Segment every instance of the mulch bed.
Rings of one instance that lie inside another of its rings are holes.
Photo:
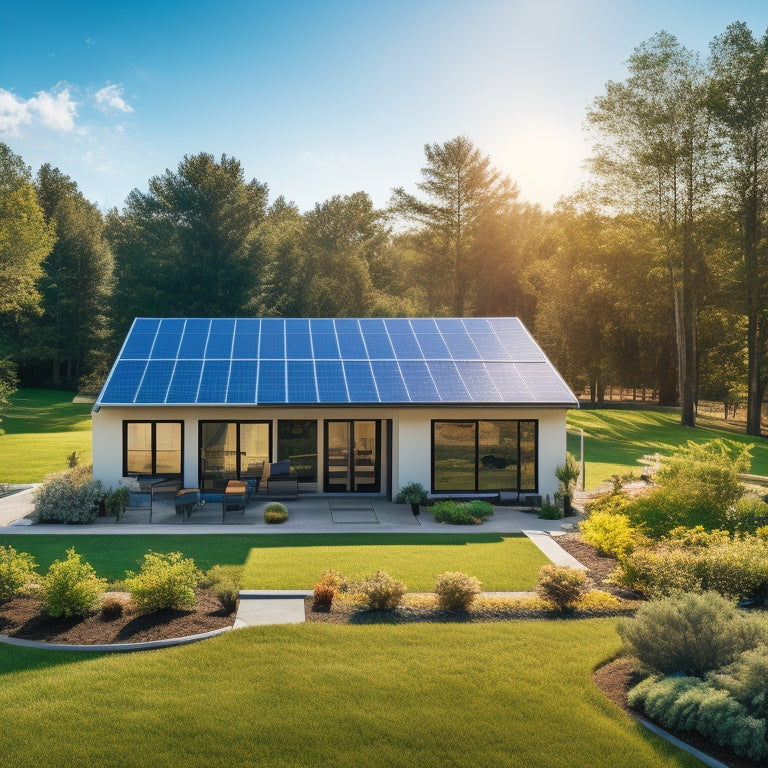
[[[52,643],[90,645],[143,642],[181,637],[202,633],[233,625],[236,612],[225,612],[218,600],[205,590],[196,590],[197,605],[192,610],[174,610],[168,609],[149,614],[141,614],[128,610],[115,617],[104,615],[100,612],[84,617],[52,618],[43,611],[41,601],[35,598],[19,598],[0,605],[0,633],[17,638]]]

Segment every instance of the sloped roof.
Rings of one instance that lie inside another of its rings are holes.
[[[524,405],[579,407],[575,397],[518,318],[287,318],[136,318],[95,405],[329,405],[346,404],[395,405]]]

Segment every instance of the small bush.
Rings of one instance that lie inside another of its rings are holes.
[[[480,524],[493,514],[493,506],[487,502],[480,500],[464,503],[459,503],[450,500],[437,502],[431,507],[436,522],[457,525],[473,525]]]
[[[264,514],[264,519],[267,524],[278,524],[283,522],[288,519],[288,511],[284,504],[277,502],[272,502],[265,507]]]
[[[34,508],[32,517],[35,522],[42,523],[50,522],[61,523],[88,523],[93,521],[98,513],[97,506],[103,495],[101,482],[92,480],[92,466],[79,466],[57,473],[48,475],[34,493],[33,502]]]
[[[543,502],[538,516],[540,519],[553,520],[558,520],[564,517],[563,509],[551,502],[549,495],[547,495],[544,502]]]
[[[219,565],[215,565],[200,577],[198,584],[201,588],[209,590],[216,598],[227,613],[236,610],[241,585],[238,576],[234,572]]]
[[[0,546],[0,602],[5,602],[25,593],[29,585],[36,577],[36,564],[33,557],[29,553],[18,552],[11,546]]]
[[[646,668],[663,674],[682,673],[689,676],[703,677],[707,673],[734,661],[742,652],[756,647],[768,637],[768,627],[756,619],[739,613],[732,603],[714,593],[684,595],[653,601],[642,605],[633,619],[625,619],[619,623],[619,632],[627,652],[637,657]]]
[[[751,716],[765,720],[768,719],[768,646],[762,645],[743,652],[728,666],[718,671],[711,673],[708,678],[716,687],[724,689],[737,701],[744,706]]]
[[[112,595],[104,598],[101,603],[101,613],[104,618],[108,620],[116,619],[122,616],[126,606],[124,600],[117,596]]]
[[[635,530],[631,525],[628,518],[621,514],[613,514],[606,512],[597,512],[592,514],[580,524],[580,528],[583,540],[594,546],[603,554],[622,560],[633,551],[635,544]]]
[[[763,499],[745,496],[737,501],[728,514],[728,528],[732,531],[742,533],[754,533],[760,523],[768,519],[768,504]]]
[[[350,582],[348,578],[335,569],[328,569],[323,574],[318,581],[318,584],[331,587],[336,593],[344,593],[350,590]]]
[[[107,515],[119,518],[128,504],[130,499],[130,489],[125,486],[121,486],[116,489],[108,492],[105,498],[105,509]]]
[[[358,593],[363,596],[366,606],[372,610],[391,610],[399,606],[407,590],[404,583],[393,578],[383,571],[377,571],[375,575],[364,580],[358,586]]]
[[[318,583],[314,585],[313,594],[313,609],[326,611],[330,610],[334,598],[336,594],[334,587],[328,584]]]
[[[576,605],[583,591],[586,580],[586,574],[582,570],[566,566],[560,566],[552,564],[546,564],[540,569],[538,583],[536,589],[537,593],[546,601],[559,610],[563,611]]]
[[[427,494],[421,483],[415,482],[411,482],[404,485],[395,497],[394,502],[398,504],[413,503],[422,505],[426,503],[427,499]]]
[[[481,584],[478,579],[460,572],[447,572],[437,576],[435,589],[440,609],[454,611],[466,611],[481,591]]]
[[[42,583],[43,607],[49,615],[56,618],[87,615],[95,609],[106,586],[106,579],[98,578],[92,566],[82,560],[80,555],[72,548],[67,551],[67,560],[56,560],[51,564]]]
[[[194,607],[196,601],[194,591],[200,579],[200,574],[191,558],[184,558],[181,552],[174,552],[167,554],[148,552],[144,557],[141,571],[137,574],[128,571],[125,583],[126,589],[130,592],[134,603],[138,610],[144,613],[150,613],[164,609],[181,609]]]

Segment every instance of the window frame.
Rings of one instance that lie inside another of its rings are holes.
[[[203,478],[202,457],[201,453],[202,449],[202,442],[203,426],[207,424],[222,424],[220,423],[233,424],[236,426],[236,469],[237,477],[241,478],[242,473],[241,460],[241,434],[240,425],[245,424],[266,424],[268,427],[268,463],[272,461],[273,453],[273,421],[269,419],[236,420],[228,419],[207,419],[198,421],[198,439],[197,460],[198,482],[202,483]]]
[[[432,493],[451,494],[470,494],[493,493],[493,490],[479,490],[479,472],[480,464],[479,457],[480,423],[496,423],[500,422],[517,424],[517,470],[516,487],[509,492],[524,493],[537,493],[539,485],[538,471],[539,467],[539,419],[502,419],[490,418],[480,419],[476,418],[448,419],[442,419],[432,419],[430,427],[430,484]],[[474,424],[474,489],[445,489],[435,490],[435,428],[437,424]],[[520,423],[534,424],[534,488],[521,488],[521,471],[520,448],[521,444]]]
[[[159,419],[155,420],[147,419],[123,419],[122,424],[123,434],[122,447],[123,451],[122,462],[123,477],[136,476],[158,477],[157,470],[157,443],[156,428],[157,424],[179,424],[180,430],[179,471],[175,473],[163,473],[162,477],[183,477],[184,471],[184,436],[185,424],[184,420],[172,419]],[[128,471],[128,432],[130,424],[149,424],[151,428],[151,473],[149,474]]]

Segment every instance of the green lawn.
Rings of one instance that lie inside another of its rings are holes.
[[[679,412],[669,409],[652,409],[585,408],[569,411],[567,419],[568,435],[568,449],[579,458],[580,430],[584,429],[584,447],[586,466],[586,488],[595,488],[614,474],[623,474],[632,471],[638,476],[641,466],[637,460],[646,454],[667,453],[688,441],[704,442],[717,438],[724,438],[745,444],[754,444],[752,470],[753,474],[768,475],[768,443],[765,438],[750,437],[722,426],[713,420],[701,418],[697,428],[683,427],[679,425]]]
[[[693,768],[701,763],[655,737],[603,698],[591,681],[591,671],[617,650],[618,642],[612,619],[469,625],[339,626],[317,624],[249,628],[190,646],[136,654],[94,655],[47,652],[5,646],[0,654],[0,752],[4,766],[104,768],[238,767],[325,768],[445,768]]]
[[[174,535],[1,535],[0,544],[31,553],[44,573],[53,560],[63,558],[71,545],[107,579],[123,578],[126,570],[137,570],[147,550],[163,552],[181,551],[205,571],[216,563],[242,569],[242,585],[249,589],[311,589],[324,571],[332,567],[353,579],[359,579],[380,569],[405,582],[410,591],[433,591],[437,574],[447,571],[460,571],[478,577],[487,591],[526,591],[534,588],[539,568],[549,560],[523,535],[476,534],[392,535],[369,534]]]
[[[0,482],[14,483],[40,482],[48,473],[67,469],[66,457],[74,451],[78,452],[81,464],[88,464],[92,461],[90,404],[72,403],[73,393],[44,390],[23,389],[16,392],[11,399],[11,406],[1,414],[3,428],[6,434],[0,436]]]

